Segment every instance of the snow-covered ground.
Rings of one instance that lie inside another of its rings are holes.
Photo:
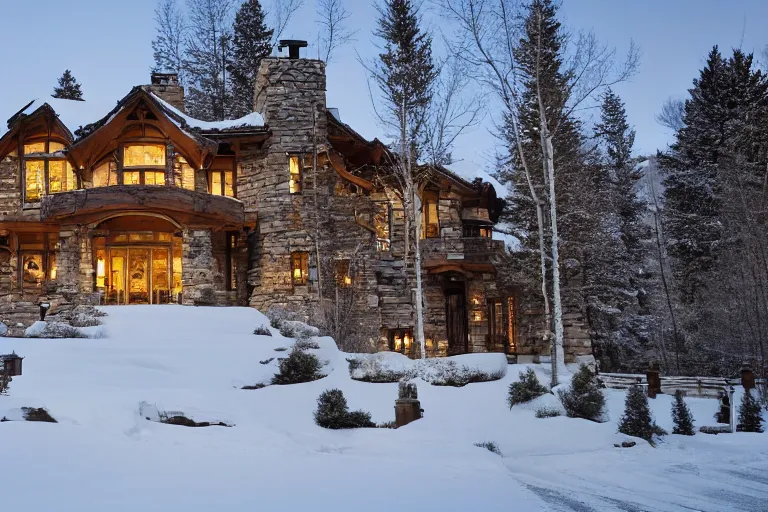
[[[196,308],[176,306],[105,307],[107,338],[62,340],[0,338],[0,354],[15,351],[24,357],[24,375],[13,379],[9,396],[0,396],[0,417],[16,418],[21,407],[45,407],[60,423],[0,422],[0,487],[3,491],[2,510],[156,511],[291,511],[295,510],[340,511],[528,511],[551,510],[600,511],[768,511],[768,434],[669,436],[655,449],[640,440],[635,448],[617,450],[612,444],[625,438],[615,433],[625,394],[607,391],[611,420],[603,424],[565,418],[536,419],[531,407],[506,408],[506,389],[524,366],[510,366],[503,380],[453,388],[436,386],[417,380],[425,418],[401,429],[322,430],[312,422],[317,397],[325,388],[342,388],[351,408],[369,410],[375,422],[393,421],[397,385],[358,382],[350,379],[345,358],[328,338],[320,339],[316,354],[327,363],[328,377],[311,383],[246,391],[241,386],[266,381],[276,369],[274,357],[284,357],[293,340],[253,335],[253,328],[268,322],[259,312],[244,308]],[[148,421],[138,414],[142,402],[161,410],[182,412],[196,420],[234,423],[234,427],[191,428]],[[710,424],[717,405],[714,400],[689,399],[697,424]],[[651,400],[658,424],[671,431],[670,396]],[[497,443],[503,457],[473,445],[486,440]],[[543,382],[548,382],[544,365],[534,367]]]

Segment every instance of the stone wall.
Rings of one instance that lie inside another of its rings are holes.
[[[0,160],[0,216],[17,214],[21,209],[21,180],[18,156],[8,156]]]

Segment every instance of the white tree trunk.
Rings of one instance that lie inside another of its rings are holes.
[[[422,270],[420,248],[420,238],[419,231],[421,227],[421,201],[417,193],[414,190],[412,202],[414,215],[415,232],[414,236],[415,246],[414,257],[416,281],[415,303],[416,311],[416,328],[415,337],[420,349],[421,360],[426,358],[426,348],[423,319],[423,306],[424,298],[422,284]]]
[[[552,137],[545,126],[542,126],[542,141],[544,145],[544,163],[548,180],[551,230],[552,238],[551,244],[553,291],[554,321],[554,339],[552,345],[552,359],[553,385],[557,385],[559,373],[566,372],[564,358],[563,342],[564,332],[562,316],[562,308],[559,267],[559,245],[557,225],[557,218],[556,197]]]

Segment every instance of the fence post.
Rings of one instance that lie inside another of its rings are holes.
[[[657,364],[652,363],[649,368],[646,372],[646,377],[648,386],[647,390],[647,394],[649,398],[656,398],[657,394],[661,394],[661,385],[659,369]]]
[[[741,370],[741,383],[745,390],[746,391],[755,388],[755,376],[752,370],[748,364],[744,363]]]
[[[727,385],[726,388],[730,405],[730,412],[729,421],[731,429],[731,433],[736,433],[736,429],[735,406],[733,399],[735,388],[731,385]]]

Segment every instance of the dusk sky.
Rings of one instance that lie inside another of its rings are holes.
[[[110,1],[98,0],[38,0],[34,2],[0,0],[0,46],[6,49],[5,69],[0,85],[0,118],[2,122],[31,100],[48,96],[65,68],[69,68],[83,85],[84,96],[93,112],[93,120],[100,118],[135,85],[147,83],[152,62],[151,42],[155,32],[153,17],[155,0]],[[564,0],[561,12],[564,24],[572,30],[593,29],[602,41],[624,52],[632,38],[642,51],[641,67],[631,81],[615,87],[626,103],[629,120],[637,129],[636,153],[645,154],[664,148],[670,140],[670,133],[656,123],[653,117],[667,97],[683,98],[712,46],[717,43],[725,53],[738,46],[759,56],[768,41],[762,25],[768,17],[768,2],[761,0],[642,0]],[[350,25],[359,29],[355,40],[336,54],[328,69],[328,106],[340,108],[341,118],[368,138],[384,136],[373,115],[364,72],[357,59],[357,52],[364,58],[376,56],[373,35],[376,13],[372,3],[347,0],[347,7],[352,13]],[[492,115],[486,116],[483,124],[461,139],[454,153],[464,169],[487,168],[496,141],[490,136],[493,126]],[[309,56],[316,55],[317,26],[314,1],[305,0],[304,5],[282,37],[310,40]],[[439,13],[431,11],[428,2],[424,4],[427,25],[436,33],[441,29]]]

